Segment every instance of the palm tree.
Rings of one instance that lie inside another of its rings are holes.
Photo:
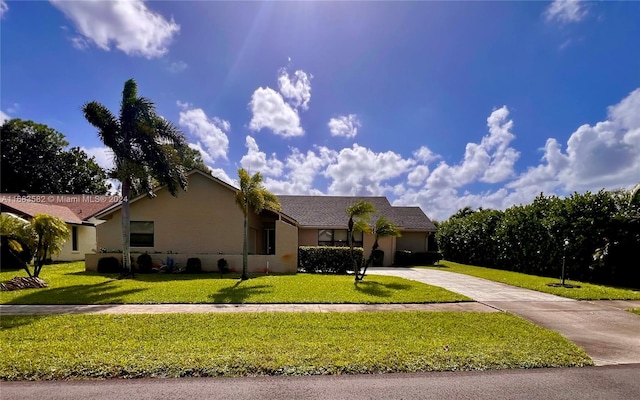
[[[32,274],[26,262],[22,265],[29,277],[38,278],[43,266],[48,258],[52,255],[60,252],[64,244],[70,238],[70,232],[65,223],[61,218],[45,214],[36,214],[29,222],[7,215],[0,216],[0,233],[7,238],[7,244],[11,253],[19,259],[24,252],[34,256],[34,269]]]
[[[276,211],[281,211],[281,206],[277,196],[268,191],[262,184],[262,175],[258,172],[251,176],[243,167],[238,170],[240,189],[236,191],[236,203],[240,208],[244,215],[244,230],[243,253],[243,268],[241,280],[248,280],[248,246],[249,234],[248,219],[249,207],[252,206],[257,214],[261,213],[265,209]]]
[[[358,281],[359,272],[360,266],[356,263],[353,252],[353,231],[359,231],[364,233],[369,231],[369,220],[371,215],[377,211],[371,202],[361,199],[347,208],[346,212],[349,217],[348,226],[348,243],[350,251],[351,262],[353,266],[355,275],[355,280]]]
[[[380,216],[377,220],[373,229],[374,236],[375,238],[370,255],[367,260],[362,274],[358,277],[355,278],[361,281],[364,277],[366,273],[367,269],[373,261],[374,256],[375,252],[379,247],[378,239],[386,237],[400,237],[401,234],[398,228],[394,223],[383,216]]]
[[[103,105],[95,101],[84,104],[82,110],[87,121],[97,128],[100,139],[113,153],[115,166],[110,175],[122,182],[122,211],[123,277],[132,275],[130,252],[130,219],[129,196],[133,193],[145,193],[154,198],[153,189],[155,185],[166,185],[171,194],[176,196],[178,187],[187,190],[186,171],[183,164],[188,147],[183,133],[169,121],[157,115],[153,102],[146,98],[137,96],[137,83],[131,79],[125,82],[118,119]]]

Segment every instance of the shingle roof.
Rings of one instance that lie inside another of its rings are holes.
[[[11,212],[19,215],[32,217],[38,214],[46,214],[58,217],[65,221],[66,223],[75,224],[82,224],[82,220],[75,215],[69,208],[65,207],[47,204],[31,202],[13,202],[8,204],[4,201],[2,201],[2,210]]]
[[[383,215],[404,230],[435,230],[435,226],[419,207],[395,207],[391,205],[386,197],[319,196],[278,195],[282,208],[283,213],[292,217],[303,227],[335,227],[346,228],[348,219],[345,209],[359,200],[365,200],[371,202],[375,207],[377,212],[371,220],[375,220],[377,216]]]
[[[112,205],[119,200],[117,196],[99,195],[65,194],[31,194],[23,196],[16,194],[0,194],[0,203],[7,208],[13,209],[29,216],[32,216],[39,213],[44,213],[57,216],[69,223],[82,223],[104,209]]]

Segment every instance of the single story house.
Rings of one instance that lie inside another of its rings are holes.
[[[157,264],[170,257],[181,266],[185,266],[189,258],[200,258],[203,270],[216,270],[218,260],[224,257],[232,271],[241,271],[244,236],[244,214],[235,202],[236,188],[215,177],[198,170],[194,170],[188,173],[189,186],[187,191],[180,191],[174,198],[164,186],[155,190],[156,197],[140,196],[130,200],[130,242],[132,255],[136,258],[139,254],[148,253]],[[294,219],[282,213],[265,210],[259,215],[249,209],[249,272],[295,273],[297,269],[297,225]],[[86,269],[95,271],[99,258],[108,256],[122,257],[121,220],[121,203],[99,212],[96,217],[106,221],[97,226],[97,247],[101,253],[86,256]]]
[[[243,243],[243,213],[234,201],[237,188],[197,169],[188,173],[189,189],[173,197],[165,187],[156,189],[154,199],[144,195],[130,200],[131,251],[134,258],[143,253],[149,253],[155,262],[160,263],[170,257],[183,267],[189,258],[200,258],[204,270],[217,270],[217,260],[224,258],[232,271],[241,271]],[[265,210],[259,215],[249,210],[249,272],[296,273],[298,246],[333,245],[346,245],[346,232],[348,220],[346,208],[360,199],[371,201],[380,215],[384,215],[400,227],[402,234],[401,238],[383,238],[379,243],[384,253],[384,265],[392,265],[394,252],[398,250],[425,251],[429,249],[429,237],[435,230],[435,226],[419,207],[395,207],[384,197],[285,196],[278,196],[282,206],[282,212]],[[121,257],[121,204],[118,203],[97,213],[95,217],[105,221],[97,227],[97,254],[86,254],[86,269],[96,270],[99,258],[109,256]],[[364,246],[366,255],[373,244],[373,234],[356,235],[356,246]]]
[[[429,250],[430,236],[435,233],[436,227],[419,207],[392,206],[386,197],[313,196],[282,195],[278,197],[282,206],[282,212],[294,218],[298,224],[298,246],[316,246],[320,245],[337,246],[347,246],[348,219],[346,209],[359,200],[370,201],[378,211],[370,218],[373,225],[379,216],[384,216],[398,226],[402,237],[387,237],[379,240],[379,250],[384,251],[383,265],[388,266],[394,264],[394,256],[396,251],[424,252]],[[354,236],[354,246],[363,247],[365,252],[365,257],[369,255],[375,239],[373,234],[364,234],[356,232]]]
[[[0,213],[9,214],[24,220],[29,220],[38,214],[47,214],[61,218],[66,224],[71,234],[70,239],[64,245],[60,253],[52,256],[52,261],[84,261],[86,253],[95,252],[97,248],[96,225],[103,221],[93,218],[95,214],[117,202],[120,199],[113,196],[101,195],[61,194],[47,194],[7,193],[0,195]]]

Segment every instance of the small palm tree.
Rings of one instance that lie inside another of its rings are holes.
[[[34,269],[32,274],[25,261],[23,267],[29,276],[35,278],[39,277],[41,271],[46,261],[51,255],[58,254],[61,250],[64,244],[70,238],[70,232],[63,220],[58,217],[45,214],[37,214],[28,222],[6,215],[0,216],[0,233],[8,238],[7,243],[11,252],[19,258],[21,253],[27,250],[34,255]]]
[[[268,191],[262,184],[262,175],[258,172],[251,176],[244,168],[240,168],[238,172],[240,187],[235,196],[236,202],[244,214],[244,229],[243,252],[243,269],[241,279],[248,280],[248,249],[249,231],[248,222],[249,206],[253,207],[256,213],[260,213],[265,209],[276,211],[281,211],[281,206],[277,196]]]
[[[369,231],[369,221],[371,214],[376,212],[375,206],[371,202],[361,199],[347,208],[345,213],[349,216],[348,227],[348,243],[350,251],[351,262],[354,270],[356,282],[358,279],[360,266],[356,263],[353,252],[353,233],[359,231],[364,233]]]
[[[188,148],[183,133],[169,121],[157,115],[154,104],[148,99],[137,95],[137,83],[132,78],[124,83],[120,113],[117,118],[103,105],[95,101],[85,104],[82,109],[86,120],[98,129],[98,134],[103,143],[113,151],[115,166],[110,175],[122,182],[122,209],[123,277],[128,275],[133,276],[130,255],[130,219],[129,196],[134,193],[147,193],[150,197],[154,197],[153,190],[155,186],[166,185],[171,194],[176,196],[178,187],[187,190],[186,170],[183,165]]]
[[[394,223],[383,216],[380,216],[377,220],[373,229],[374,236],[375,238],[370,255],[366,261],[364,269],[362,273],[359,277],[356,277],[357,280],[362,280],[366,273],[367,269],[373,261],[375,251],[379,248],[378,240],[385,237],[400,237],[401,234],[398,228]]]

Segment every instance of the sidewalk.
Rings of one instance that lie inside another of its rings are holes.
[[[424,269],[372,268],[370,274],[390,275],[410,279],[437,286],[465,295],[485,305],[520,316],[538,325],[558,332],[584,349],[597,365],[640,363],[640,317],[625,310],[632,308],[640,308],[640,301],[578,301],[553,295],[516,287],[471,276],[438,270]]]
[[[76,305],[0,305],[0,315],[39,315],[62,314],[147,314],[170,313],[224,313],[247,312],[348,312],[371,311],[430,311],[485,312],[498,312],[495,308],[476,302],[465,302],[461,303],[409,304],[136,304]]]

